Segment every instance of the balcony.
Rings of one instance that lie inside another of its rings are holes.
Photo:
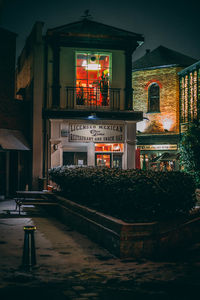
[[[48,101],[48,106],[43,108],[43,117],[47,119],[49,118],[52,119],[58,118],[67,119],[77,119],[86,120],[90,119],[113,120],[141,121],[143,118],[143,113],[140,111],[134,111],[130,105],[130,109],[126,107],[126,98],[130,97],[128,98],[131,105],[132,99],[133,90],[130,89],[123,91],[119,88],[108,88],[106,92],[103,91],[96,87],[90,88],[66,86],[65,89],[66,93],[61,106],[60,104],[59,97],[59,93],[53,97],[56,100],[51,103],[51,101]]]
[[[67,86],[66,89],[66,105],[65,109],[76,109],[97,110],[120,110],[120,89],[118,88],[109,88],[103,91],[96,87],[71,87]]]

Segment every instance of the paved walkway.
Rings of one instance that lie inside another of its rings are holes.
[[[166,299],[191,299],[199,289],[200,285],[200,246],[198,243],[186,251],[181,252],[179,257],[164,262],[143,260],[138,261],[116,258],[107,251],[91,241],[85,236],[80,234],[51,217],[46,214],[44,210],[38,209],[30,206],[24,207],[21,216],[15,210],[15,204],[13,200],[0,202],[0,299],[4,300],[11,299],[51,299],[77,299],[81,300],[92,299]],[[35,225],[37,228],[35,235],[37,263],[36,267],[29,271],[24,271],[21,267],[24,232],[23,225]]]

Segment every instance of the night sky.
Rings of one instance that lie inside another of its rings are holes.
[[[85,10],[89,8],[94,20],[100,22],[134,32],[143,34],[146,42],[134,53],[133,60],[137,59],[145,53],[145,49],[154,49],[160,45],[162,45],[200,60],[200,29],[199,14],[200,4],[198,0],[194,1],[178,0],[171,1],[145,0],[132,1],[128,0],[119,1],[115,0],[81,0],[75,0],[71,1],[63,0],[33,0],[0,0],[0,26],[12,31],[18,34],[17,43],[17,57],[25,42],[26,38],[29,34],[35,21],[42,21],[45,23],[44,32],[49,28],[55,27],[77,21],[83,16]]]

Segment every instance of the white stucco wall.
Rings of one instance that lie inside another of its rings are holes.
[[[57,120],[51,119],[51,135],[50,139],[51,145],[51,167],[55,167],[63,164],[63,151],[70,152],[87,152],[87,166],[95,166],[95,142],[70,142],[68,136],[64,137],[61,136],[61,128],[65,128],[69,135],[69,122],[77,122],[84,125],[89,122],[85,122],[78,120]],[[122,168],[124,169],[131,168],[135,168],[135,159],[136,137],[136,124],[132,122],[116,121],[99,121],[91,124],[100,124],[106,125],[111,124],[116,125],[120,125],[124,127],[124,138],[122,142],[124,145],[124,151],[122,157]],[[120,152],[114,152],[118,154]],[[106,154],[106,152],[103,153]]]

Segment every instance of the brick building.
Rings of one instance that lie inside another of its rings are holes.
[[[23,103],[18,102],[14,100],[15,84],[15,64],[16,42],[16,34],[9,31],[3,28],[0,28],[0,41],[1,39],[0,48],[0,196],[3,197],[7,196],[20,188],[25,188],[27,175],[25,166],[28,158],[28,153],[29,147],[24,135],[26,134],[26,108]]]
[[[43,35],[43,23],[37,22],[27,40],[24,48],[19,58],[16,80],[17,93],[31,103],[32,109],[31,129],[32,161],[32,178],[33,188],[38,188],[38,179],[48,176],[48,169],[61,165],[86,165],[90,166],[103,165],[110,167],[135,168],[136,128],[136,122],[142,121],[142,112],[135,112],[132,108],[132,53],[144,40],[142,35],[134,33],[93,21],[86,16],[79,21],[48,30]]]
[[[187,129],[187,125],[195,119],[199,119],[200,117],[200,61],[197,62],[179,72],[180,86],[180,127],[181,133],[185,131]]]
[[[160,46],[152,51],[147,50],[146,54],[144,56],[133,63],[133,69],[132,84],[134,92],[133,101],[133,109],[145,112],[144,113],[144,121],[137,123],[137,143],[140,150],[141,166],[143,169],[147,168],[151,169],[170,170],[178,168],[177,164],[179,135],[179,80],[178,73],[185,67],[190,65],[197,60],[162,46]]]

